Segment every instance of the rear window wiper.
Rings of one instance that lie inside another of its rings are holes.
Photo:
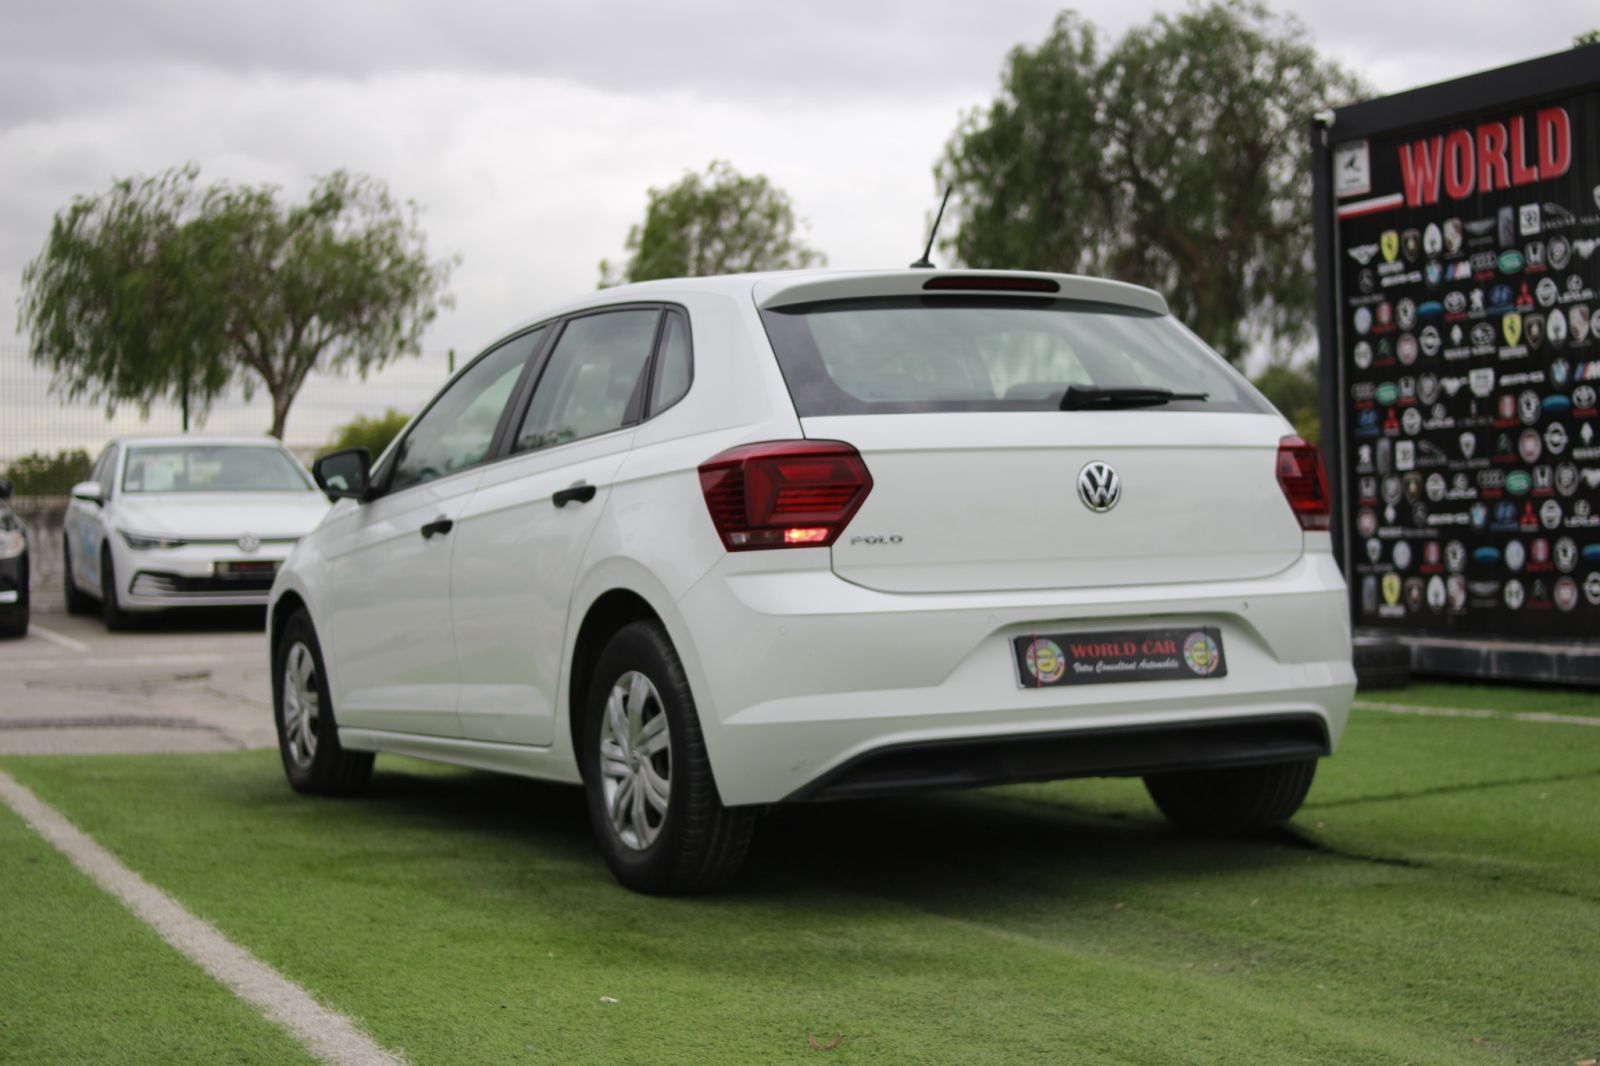
[[[1176,401],[1205,401],[1209,396],[1203,392],[1178,392],[1158,387],[1089,387],[1073,385],[1068,387],[1059,405],[1060,410],[1106,409],[1157,406]]]

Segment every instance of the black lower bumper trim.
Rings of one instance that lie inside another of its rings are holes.
[[[1220,720],[933,741],[896,745],[863,753],[794,791],[785,802],[829,800],[910,791],[961,788],[1080,777],[1122,776],[1272,763],[1326,756],[1331,751],[1324,720],[1315,714],[1284,714]]]

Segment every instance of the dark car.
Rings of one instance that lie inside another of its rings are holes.
[[[29,624],[29,557],[27,533],[25,527],[6,503],[13,493],[10,482],[0,477],[0,637],[19,637],[25,635]]]

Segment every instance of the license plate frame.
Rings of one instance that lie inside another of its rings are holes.
[[[223,578],[245,579],[250,578],[275,577],[279,564],[274,560],[230,560],[218,562],[216,566],[216,576]]]
[[[1228,663],[1220,628],[1211,624],[1081,632],[1032,632],[1013,636],[1010,641],[1016,678],[1021,688],[1043,688],[1093,684],[1220,679],[1228,675]]]

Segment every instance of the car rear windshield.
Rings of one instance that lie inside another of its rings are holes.
[[[240,445],[218,446],[174,445],[129,448],[122,480],[123,491],[128,493],[203,492],[271,492],[312,491],[313,487],[288,455],[275,447]]]
[[[910,296],[806,304],[763,310],[765,326],[800,416],[957,411],[1057,411],[1069,386],[1092,388],[1158,387],[1181,393],[1206,393],[1206,399],[1176,401],[1150,410],[1217,411],[1264,413],[1271,410],[1233,369],[1170,317],[1112,304],[1043,298]]]

